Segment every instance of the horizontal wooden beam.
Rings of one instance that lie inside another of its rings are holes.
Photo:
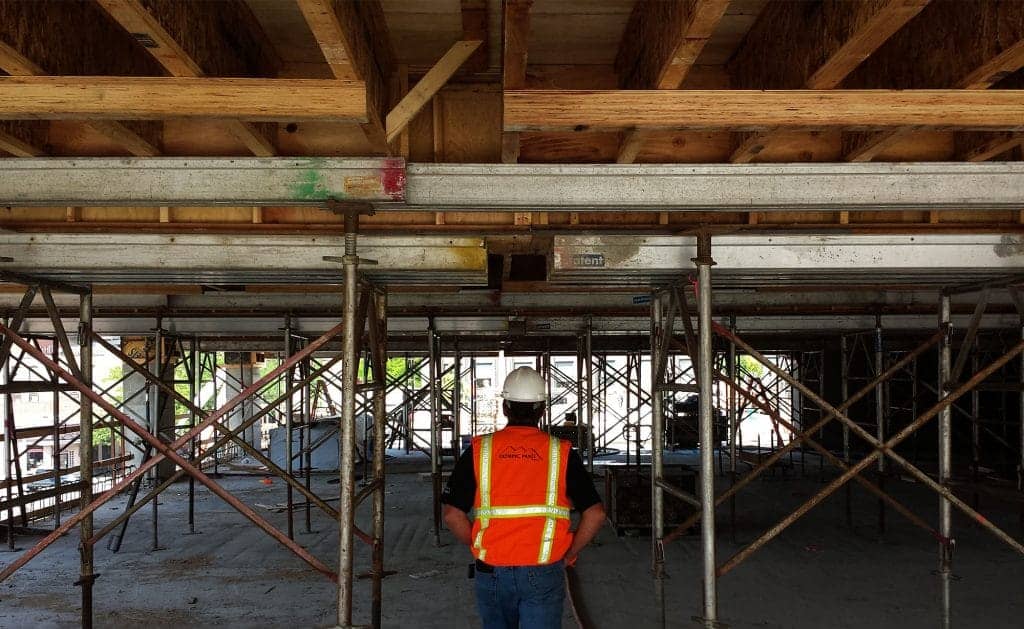
[[[10,154],[16,157],[37,157],[46,155],[46,152],[41,148],[29,143],[15,135],[6,131],[0,126],[0,150]]]
[[[0,77],[0,119],[58,119],[113,120],[180,118],[214,118],[288,122],[316,120],[322,122],[366,122],[366,92],[363,82],[350,81],[298,79],[251,79],[156,77]]]
[[[1024,92],[1016,90],[924,90],[902,91],[886,90],[784,91],[724,90],[520,90],[504,92],[504,131],[557,131],[618,130],[634,128],[694,129],[729,128],[754,130],[772,128],[822,128],[911,126],[1024,130]]]

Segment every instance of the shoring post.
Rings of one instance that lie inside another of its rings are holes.
[[[880,382],[875,389],[875,404],[876,436],[880,444],[885,442],[885,384]],[[876,316],[876,322],[874,332],[874,348],[875,376],[880,375],[884,370],[883,338],[880,314]],[[879,535],[884,535],[886,526],[886,506],[884,500],[878,499],[878,523]],[[877,464],[878,477],[877,481],[878,487],[884,491],[886,464],[885,457],[879,457]]]
[[[0,400],[0,411],[2,415],[5,437],[3,441],[4,473],[4,479],[7,483],[6,492],[6,499],[8,503],[6,532],[8,552],[15,552],[13,492],[12,463],[11,453],[14,436],[13,423],[13,412],[12,393],[6,392]],[[11,353],[7,352],[0,354],[0,384],[5,385],[11,380],[10,367]],[[9,319],[4,319],[5,325],[10,325]],[[54,469],[58,469],[55,463]]]
[[[586,429],[588,460],[588,470],[593,476],[594,468],[595,452],[597,445],[593,425],[593,327],[592,316],[588,314],[586,318],[585,347],[586,421]],[[1021,432],[1024,434],[1024,427]]]
[[[665,562],[663,536],[664,532],[664,491],[658,482],[663,476],[664,425],[663,395],[659,389],[664,374],[658,373],[662,354],[667,350],[667,339],[663,338],[663,305],[668,293],[660,292],[653,295],[651,301],[651,392],[652,434],[651,451],[652,533],[651,537],[652,569],[654,579],[656,612],[658,620],[657,627],[665,627],[665,609],[664,570]]]
[[[737,436],[739,421],[739,406],[736,391],[731,387],[727,398],[729,439],[730,477],[730,485],[735,485],[737,478]],[[731,381],[736,382],[738,366],[736,344],[730,339],[727,362],[728,375]],[[730,533],[734,544],[736,540],[736,499],[734,494],[730,499]],[[736,316],[730,316],[729,323],[729,330],[736,333]]]
[[[711,254],[711,238],[709,233],[702,231],[697,234],[697,257],[693,259],[698,269],[699,363],[698,374],[699,400],[701,511],[701,533],[703,568],[703,608],[701,620],[706,628],[711,629],[717,626],[717,602],[715,526],[714,447],[714,419],[712,406],[713,386],[713,367],[711,305],[711,267],[714,263]]]
[[[190,376],[191,398],[194,405],[200,409],[202,405],[202,380],[200,352],[200,342],[198,336],[193,336],[191,342],[190,367]],[[195,477],[189,474],[189,508],[188,521],[190,535],[195,533]],[[198,445],[202,436],[196,436],[190,443],[190,458],[195,461],[198,451]],[[199,419],[195,410],[190,409],[190,429],[194,428]]]
[[[373,470],[374,488],[372,511],[373,527],[373,541],[372,558],[373,570],[372,593],[372,626],[376,629],[380,629],[382,622],[384,563],[385,480],[385,430],[387,419],[386,399],[387,391],[385,387],[374,393],[373,406]],[[374,294],[374,312],[377,319],[374,351],[379,355],[380,372],[374,374],[374,379],[383,385],[387,382],[387,294],[382,290]]]
[[[364,331],[356,329],[358,297],[358,271],[357,238],[358,214],[350,209],[345,216],[345,254],[343,258],[344,274],[343,349],[343,393],[339,447],[339,531],[338,606],[337,625],[341,628],[352,627],[352,604],[354,544],[354,498],[355,484],[353,460],[355,448],[355,422],[356,386],[358,360],[356,335]]]
[[[159,387],[155,384],[151,384],[149,389],[150,395],[148,409],[150,417],[149,431],[159,439],[163,439],[160,429],[160,422],[163,409],[160,403],[161,397]],[[164,361],[162,320],[159,316],[156,321],[154,353],[155,357],[153,374],[159,379],[164,377],[163,366]],[[159,543],[159,525],[158,512],[159,496],[152,501],[152,537],[151,551],[161,550]],[[159,475],[159,465],[151,467],[150,477],[151,485],[156,488],[162,480]]]
[[[93,547],[86,542],[93,536],[93,516],[91,513],[80,521],[80,572],[78,584],[81,588],[81,625],[83,629],[91,629],[93,620],[92,589],[96,576],[94,572]],[[80,479],[81,483],[80,502],[83,511],[93,500],[93,452],[92,445],[93,435],[92,426],[93,422],[92,401],[83,394],[80,398],[80,434],[79,439],[80,461]],[[79,360],[82,384],[91,387],[93,365],[91,335],[93,302],[91,293],[80,295],[79,351],[80,355]],[[68,356],[69,363],[74,359]],[[59,465],[54,465],[55,469],[59,469]]]
[[[440,358],[433,317],[429,317],[427,334],[429,347],[430,408],[430,442],[431,464],[433,524],[435,546],[440,548],[441,508],[440,504],[441,492],[441,445],[439,385],[438,381],[440,369],[439,364]]]
[[[461,450],[460,438],[461,428],[461,368],[462,362],[459,347],[458,339],[456,338],[453,344],[454,376],[452,394],[452,423],[453,427],[452,444],[452,448],[453,456],[457,458]]]
[[[583,335],[581,334],[576,337],[576,365],[577,369],[576,380],[576,411],[577,415],[576,424],[576,443],[582,457],[583,449],[583,430],[584,420],[583,416],[584,370],[583,356],[584,350],[584,342]]]
[[[293,473],[293,425],[294,403],[294,368],[289,368],[285,374],[285,440],[284,444],[285,449],[286,472],[290,477]],[[294,498],[292,485],[288,484],[286,489],[287,517],[287,534],[290,539],[294,539]],[[292,320],[290,315],[286,315],[284,326],[284,355],[286,360],[292,353]]]
[[[303,431],[305,435],[304,440],[300,440],[304,486],[307,492],[311,492],[312,452],[314,448],[312,430],[313,413],[312,404],[312,395],[313,379],[309,377],[312,372],[310,356],[306,356],[299,365],[299,372],[303,382],[301,401],[302,405]],[[304,518],[305,534],[313,534],[311,518],[311,507],[310,500],[305,500]],[[342,433],[339,429],[339,440]]]
[[[974,487],[973,494],[972,507],[976,509],[979,507],[979,495],[977,487],[980,476],[979,472],[981,455],[981,429],[980,406],[980,390],[976,388],[971,391],[971,453],[972,457],[971,474],[971,479]],[[971,357],[972,372],[977,372],[980,367],[980,351],[975,351]]]
[[[1019,407],[1019,428],[1020,446],[1017,484],[1019,491],[1024,491],[1024,386],[1021,387],[1021,391],[1018,397]],[[1020,383],[1024,385],[1024,355],[1020,359]],[[1024,341],[1024,317],[1022,317],[1020,323],[1020,337]],[[1020,520],[1021,528],[1024,528],[1024,503],[1021,507]]]
[[[941,590],[940,626],[944,629],[951,628],[951,570],[953,543],[951,538],[952,520],[952,505],[946,497],[939,497],[939,532],[945,541],[939,543],[939,571]],[[950,395],[947,387],[951,371],[951,297],[945,293],[940,296],[939,323],[947,331],[943,338],[939,349],[938,386],[940,401]],[[938,471],[939,475],[938,482],[945,487],[950,478],[951,470],[952,413],[950,407],[946,406],[938,415]]]
[[[844,401],[849,399],[849,352],[848,339],[847,335],[841,335],[840,340],[841,366],[841,397]],[[848,467],[851,463],[851,446],[849,426],[844,423],[842,427],[843,461]],[[844,487],[845,501],[845,516],[847,526],[852,529],[853,525],[852,492],[852,486],[848,484]]]
[[[471,377],[470,382],[470,418],[471,436],[477,435],[477,398],[478,394],[477,387],[476,355],[471,355],[470,360],[470,373]]]
[[[60,384],[59,376],[51,373],[51,383],[54,387],[52,398],[54,458],[53,471],[59,471],[58,456],[60,449],[61,424],[60,415],[60,403],[61,393],[58,388]],[[54,487],[55,491],[53,508],[54,520],[54,528],[60,527],[62,504],[62,475],[58,472],[54,477]],[[51,350],[51,359],[57,362],[59,358],[59,344],[55,338]],[[67,358],[69,365],[73,363],[74,357],[70,354]],[[63,329],[55,331],[58,335]],[[63,341],[67,342],[66,336]]]

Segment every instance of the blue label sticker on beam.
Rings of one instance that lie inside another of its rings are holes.
[[[635,305],[643,305],[651,303],[651,295],[639,295],[632,297],[632,303]]]
[[[573,266],[578,267],[600,268],[605,266],[605,259],[604,254],[598,253],[585,253],[583,254],[574,254],[572,258],[573,262]]]

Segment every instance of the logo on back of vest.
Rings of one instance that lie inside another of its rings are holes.
[[[538,452],[534,448],[529,448],[513,446],[507,446],[498,454],[498,458],[508,460],[531,461],[541,461],[542,459]]]

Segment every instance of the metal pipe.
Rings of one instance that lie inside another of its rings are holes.
[[[849,399],[849,358],[848,337],[844,334],[840,339],[841,363],[841,397],[844,401]],[[842,428],[843,450],[843,461],[848,467],[851,462],[851,444],[849,427],[843,423]],[[845,513],[847,526],[853,528],[852,489],[852,485],[846,484],[845,489]]]
[[[950,399],[951,393],[944,394],[951,374],[951,297],[943,293],[940,298],[939,311],[939,325],[948,331],[944,336],[939,349],[938,380],[938,394],[941,401]],[[945,486],[949,481],[951,470],[952,415],[948,404],[939,414],[938,421],[938,477],[939,483]],[[941,593],[940,626],[944,629],[951,628],[951,567],[953,544],[948,542],[939,544],[939,570]],[[940,497],[939,506],[939,533],[947,540],[951,539],[952,511],[950,501]]]
[[[1018,491],[1024,491],[1024,388],[1023,386],[1018,398],[1019,406],[1019,417],[1020,457],[1018,469]],[[1024,385],[1024,356],[1021,357],[1020,364],[1020,382]],[[1024,341],[1024,317],[1022,317],[1020,324],[1020,337]],[[1024,505],[1022,505],[1021,518],[1024,525]]]
[[[61,392],[56,389],[60,385],[59,377],[55,374],[51,374],[51,382],[55,387],[52,397],[53,429],[53,452],[54,462],[53,469],[57,472],[54,478],[54,484],[55,490],[53,511],[54,515],[54,527],[60,526],[62,505],[61,504],[62,490],[62,476],[58,471],[62,468],[58,463],[58,455],[60,448],[61,425],[60,416],[60,402]],[[68,347],[66,336],[63,344],[58,344],[55,339],[51,348],[51,359],[58,362],[58,347]],[[67,360],[69,365],[74,363],[74,355],[68,352]]]
[[[80,459],[80,477],[81,481],[80,502],[83,512],[93,500],[93,459],[92,402],[88,396],[82,395],[80,399],[80,433],[79,437]],[[86,387],[92,387],[92,371],[93,367],[91,338],[92,314],[92,293],[80,295],[79,357],[82,385]],[[93,584],[95,579],[93,547],[83,543],[80,548],[80,571],[78,584],[81,588],[81,624],[84,629],[91,629],[93,621]],[[80,522],[80,540],[84,542],[91,538],[93,533],[93,517],[90,511]],[[59,465],[55,465],[55,469],[59,470]],[[69,355],[69,363],[73,360]]]
[[[477,387],[476,355],[471,355],[470,360],[470,374],[471,378],[470,385],[470,414],[471,436],[477,435],[477,398],[478,394]]]
[[[729,440],[730,476],[730,486],[734,486],[737,479],[737,435],[739,407],[736,392],[730,388],[727,400]],[[728,377],[734,382],[736,381],[738,365],[736,347],[735,343],[730,340],[727,361]],[[730,533],[735,544],[736,538],[736,500],[734,495],[730,500]],[[731,331],[736,332],[736,316],[730,316],[729,325]]]
[[[198,337],[192,336],[189,358],[190,372],[190,395],[194,408],[189,408],[189,429],[194,428],[198,420],[197,409],[201,409],[202,402],[201,398],[202,378],[200,367],[199,346]],[[189,530],[190,534],[195,534],[195,478],[189,475],[189,494],[188,517]],[[195,460],[197,451],[197,444],[200,438],[196,437],[190,441],[190,460]]]
[[[150,398],[148,407],[150,415],[150,422],[149,429],[158,439],[162,438],[160,427],[163,409],[160,403],[161,399],[159,386],[154,382],[150,387]],[[163,337],[161,320],[158,316],[155,330],[154,371],[157,380],[163,379]],[[159,498],[152,500],[152,510],[151,523],[152,527],[151,550],[156,551],[160,550],[159,541],[159,527],[158,510]],[[159,465],[151,467],[150,476],[151,486],[157,486],[161,481],[159,474]]]
[[[16,431],[14,430],[12,393],[8,392],[3,395],[2,408],[3,422],[5,437],[3,441],[4,471],[4,478],[7,482],[6,493],[6,499],[8,504],[6,533],[8,550],[12,552],[15,551],[13,492],[12,465],[12,452]],[[11,352],[7,351],[0,354],[0,384],[6,385],[11,379],[10,364]],[[58,469],[56,455],[57,446],[55,442],[54,453],[54,469]],[[6,318],[4,324],[11,323]]]
[[[157,454],[145,461],[133,472],[122,479],[95,500],[37,543],[34,547],[0,570],[1,583],[30,561],[82,520],[116,495],[133,482],[145,475],[153,466],[169,457],[181,466],[175,450],[183,446],[192,438],[217,422],[246,398],[253,394],[291,365],[319,349],[339,333],[343,326],[339,324],[331,329],[296,355],[227,402],[187,433],[169,444],[161,444]],[[42,363],[48,369],[57,371],[62,378],[74,386],[76,381],[72,375],[51,361],[18,336],[8,326],[0,326],[0,332]],[[335,574],[301,548],[294,548],[286,536],[277,536],[268,529],[264,529],[298,555],[323,574],[336,578]],[[146,432],[135,422],[98,396],[93,401],[137,434]],[[195,470],[198,479],[220,496],[230,495],[199,470]],[[263,528],[264,521],[253,511],[241,503],[237,508],[252,521]],[[88,394],[95,395],[89,388],[82,387]]]
[[[664,568],[665,562],[663,537],[664,531],[664,489],[658,482],[663,476],[664,421],[663,408],[663,395],[658,388],[662,376],[659,372],[660,358],[667,346],[667,339],[663,338],[664,324],[662,318],[665,293],[655,293],[651,300],[651,374],[652,436],[651,451],[652,533],[651,538],[652,570],[655,581],[656,614],[659,620],[656,626],[665,627],[665,573]],[[638,471],[640,466],[638,459]]]
[[[358,291],[357,218],[355,214],[349,213],[346,217],[344,268],[343,353],[342,365],[343,373],[343,392],[339,454],[339,545],[337,623],[339,627],[347,628],[352,626],[353,550],[355,471],[353,463],[355,448],[355,403],[358,362],[356,336],[364,331],[356,329]]]
[[[386,398],[386,389],[374,392],[373,411],[373,472],[374,486],[372,511],[373,527],[372,563],[373,567],[372,598],[372,627],[379,629],[382,625],[384,562],[385,481],[385,424],[387,419]],[[387,375],[387,294],[381,291],[374,294],[374,307],[376,320],[375,351],[378,356],[380,371],[375,374],[375,380],[385,383]]]
[[[592,317],[588,314],[586,322],[585,346],[586,380],[586,424],[588,444],[588,471],[593,475],[596,444],[594,439],[593,420],[593,354]],[[1024,434],[1024,428],[1021,433]]]
[[[307,355],[298,366],[303,379],[302,394],[302,406],[303,428],[305,435],[303,454],[303,464],[304,488],[307,495],[312,494],[311,485],[312,453],[315,448],[313,444],[312,427],[313,414],[312,403],[312,378],[308,377],[312,370],[309,356]],[[307,499],[304,510],[304,524],[306,534],[312,533],[311,522],[311,501]],[[353,367],[353,380],[355,377],[355,367]],[[342,388],[344,393],[344,381]],[[345,355],[343,350],[343,361]],[[339,430],[339,440],[341,435]]]
[[[454,375],[452,395],[452,420],[453,424],[452,447],[453,457],[458,458],[461,448],[460,440],[461,426],[460,415],[461,417],[461,366],[462,362],[457,339],[453,344],[454,353]],[[549,386],[549,393],[548,400],[550,400],[550,383]],[[546,405],[550,408],[550,404]]]
[[[876,434],[878,442],[885,443],[885,415],[884,384],[880,382],[875,388],[875,406]],[[876,324],[874,332],[874,348],[875,376],[881,374],[884,370],[883,341],[880,315],[876,315]],[[879,500],[878,505],[878,526],[880,534],[884,534],[886,523],[885,501]],[[884,457],[879,457],[877,469],[878,475],[878,486],[884,490],[885,461]]]
[[[437,342],[433,318],[430,318],[428,328],[429,357],[430,399],[430,438],[432,493],[432,503],[434,536],[435,546],[440,547],[441,509],[440,505],[441,489],[441,458],[440,451],[441,445],[439,390],[438,382],[439,360]]]
[[[699,364],[698,373],[699,397],[700,467],[702,528],[701,533],[703,565],[703,624],[709,629],[717,625],[716,553],[715,540],[714,435],[712,400],[713,388],[711,297],[711,267],[714,263],[711,257],[711,236],[707,233],[700,233],[697,240],[697,257],[694,261],[698,268]]]
[[[286,462],[285,471],[288,476],[293,476],[293,425],[294,403],[294,369],[290,368],[285,372],[285,456]],[[292,485],[288,484],[286,489],[287,515],[287,534],[290,539],[294,539],[294,498]],[[284,328],[284,354],[286,358],[292,355],[292,324],[290,316],[286,316]]]

